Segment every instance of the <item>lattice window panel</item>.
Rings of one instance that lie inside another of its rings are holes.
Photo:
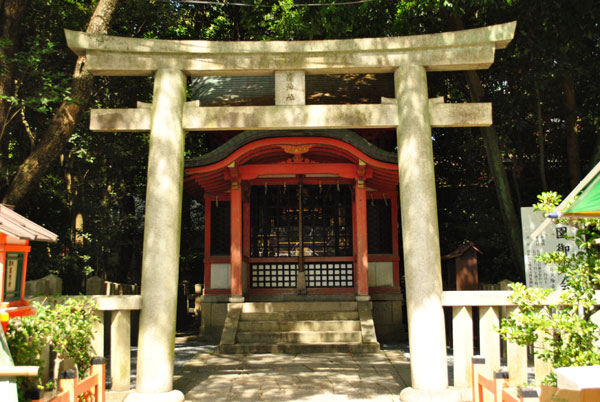
[[[251,273],[250,284],[251,288],[296,288],[297,273],[298,267],[298,263],[258,263],[256,264],[251,264]]]
[[[307,287],[315,288],[354,287],[354,274],[353,263],[345,262],[330,262],[326,263],[305,263],[306,281]]]

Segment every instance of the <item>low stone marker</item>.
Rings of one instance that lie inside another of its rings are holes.
[[[62,279],[56,275],[50,274],[42,278],[36,280],[26,281],[26,296],[51,296],[62,295]]]

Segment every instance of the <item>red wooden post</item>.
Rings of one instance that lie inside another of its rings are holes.
[[[98,374],[98,385],[96,388],[95,398],[95,402],[105,402],[105,385],[106,381],[105,362],[105,358],[99,356],[92,359],[91,371],[91,375]]]
[[[68,400],[74,401],[76,396],[75,393],[76,382],[77,382],[75,370],[69,369],[70,370],[63,371],[60,375],[59,382],[59,386],[61,394],[66,392],[70,395]]]
[[[539,400],[539,396],[537,391],[535,388],[527,387],[520,387],[518,390],[519,401],[522,402],[538,402]]]
[[[478,356],[474,356],[472,359],[472,390],[473,394],[472,401],[475,402],[480,402],[479,380],[478,382],[479,376],[482,372],[485,365],[485,358]]]
[[[233,182],[232,184],[230,196],[231,246],[230,250],[231,260],[231,296],[236,297],[243,297],[242,258],[242,193],[241,188],[237,182]]]
[[[356,246],[357,274],[357,295],[369,295],[368,282],[368,255],[367,232],[367,200],[366,189],[364,181],[359,179],[357,182],[355,190],[356,220],[356,234],[357,242]]]
[[[494,386],[495,384],[494,398],[495,402],[502,402],[502,392],[503,388],[508,387],[509,374],[508,371],[501,370],[494,373]]]

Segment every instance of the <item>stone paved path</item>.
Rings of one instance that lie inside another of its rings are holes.
[[[400,350],[388,350],[373,354],[358,355],[346,354],[313,354],[293,355],[271,354],[241,355],[220,355],[213,352],[200,352],[176,372],[174,388],[181,390],[189,401],[207,400],[212,402],[223,401],[374,401],[399,401],[399,393],[410,382],[410,370],[408,361]]]

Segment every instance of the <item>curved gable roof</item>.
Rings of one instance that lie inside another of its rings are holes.
[[[397,157],[396,153],[385,151],[369,142],[353,131],[347,130],[287,130],[281,131],[277,130],[269,131],[250,130],[241,133],[209,153],[203,155],[198,158],[189,160],[185,162],[185,167],[190,168],[206,166],[216,163],[226,158],[238,149],[255,141],[271,138],[284,137],[317,137],[329,138],[339,140],[351,145],[375,160],[388,163],[397,163]]]

